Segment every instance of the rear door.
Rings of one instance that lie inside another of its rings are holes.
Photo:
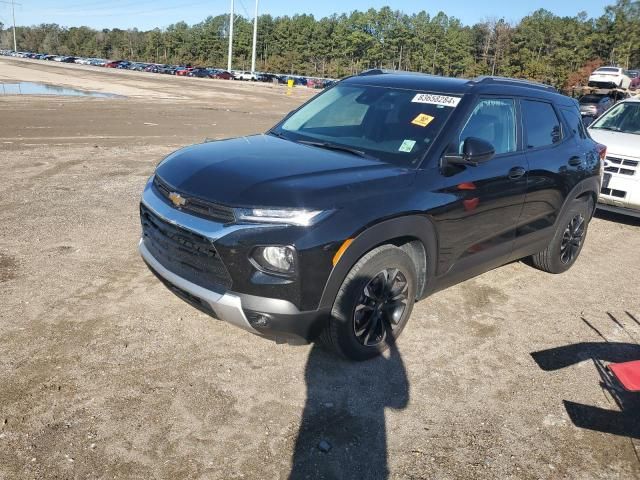
[[[520,104],[522,115],[524,144],[530,169],[523,212],[517,235],[516,249],[521,247],[531,249],[540,244],[544,249],[554,232],[553,226],[568,194],[581,176],[580,171],[584,162],[583,154],[568,128],[564,126],[559,112],[552,103],[538,99],[521,99]]]
[[[516,100],[509,97],[479,97],[456,137],[459,150],[467,137],[479,138],[492,144],[496,153],[492,159],[477,166],[462,167],[450,166],[444,168],[439,183],[444,186],[439,192],[450,194],[454,201],[433,215],[438,225],[440,249],[438,275],[447,273],[456,279],[458,275],[468,277],[506,262],[512,249],[526,191],[528,166],[525,154],[522,150]]]

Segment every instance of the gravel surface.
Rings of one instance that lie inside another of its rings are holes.
[[[285,88],[183,78],[0,58],[0,81],[40,81],[124,95],[126,99],[0,96],[0,165],[3,183],[0,213],[0,479],[45,478],[208,478],[217,479],[352,478],[437,479],[502,478],[640,478],[640,412],[637,396],[620,394],[623,410],[601,385],[599,361],[640,358],[640,301],[638,279],[640,264],[640,221],[613,215],[598,215],[591,223],[581,258],[569,272],[554,277],[517,261],[430,297],[417,305],[396,350],[374,361],[354,365],[332,358],[316,346],[293,347],[271,343],[203,315],[175,297],[152,276],[137,255],[139,194],[157,162],[174,149],[200,140],[262,132],[312,94],[302,88],[287,96]]]

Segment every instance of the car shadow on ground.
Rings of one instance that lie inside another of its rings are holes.
[[[606,366],[609,363],[616,363],[640,360],[640,347],[638,343],[609,342],[599,329],[582,317],[583,322],[604,340],[600,342],[583,342],[531,353],[539,367],[546,371],[559,370],[589,360],[593,362],[601,378],[600,386],[609,393],[618,409],[609,409],[563,400],[566,411],[575,426],[587,429],[636,439],[640,439],[640,393],[627,392],[616,380]],[[640,319],[626,311],[626,321],[640,327]],[[607,312],[608,319],[625,330],[624,324],[612,314]],[[631,341],[635,342],[635,337],[627,331]]]
[[[636,226],[640,227],[640,217],[636,217],[628,215],[625,215],[605,210],[597,209],[593,217],[603,220],[622,224],[632,226]]]
[[[404,409],[409,402],[409,385],[404,364],[396,346],[392,347],[388,354],[366,362],[350,362],[341,360],[314,344],[309,356],[305,374],[307,397],[293,455],[290,479],[384,479],[388,478],[387,451],[387,434],[385,420],[385,408]]]

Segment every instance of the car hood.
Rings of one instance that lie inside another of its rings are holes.
[[[270,135],[255,135],[194,145],[180,150],[168,156],[157,168],[156,173],[161,179],[179,192],[213,202],[234,206],[254,206],[332,208],[367,197],[406,191],[415,175],[415,170],[356,156],[349,153],[327,150],[286,140]]]
[[[620,155],[626,157],[640,158],[640,135],[600,129],[589,129],[589,133],[594,140],[607,146],[607,154],[616,155]]]

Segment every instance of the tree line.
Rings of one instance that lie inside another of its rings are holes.
[[[400,69],[452,76],[498,75],[533,79],[565,89],[584,82],[592,69],[602,64],[618,65],[627,68],[640,67],[640,1],[618,0],[615,4],[607,6],[599,17],[591,18],[583,11],[571,17],[561,17],[541,8],[515,23],[499,18],[489,18],[470,26],[442,12],[433,15],[423,12],[408,14],[386,7],[320,18],[305,14],[279,17],[260,15],[258,25],[257,70],[264,71],[338,78],[370,68]],[[131,60],[159,63],[184,64],[221,67],[226,65],[229,22],[228,14],[209,17],[193,26],[180,21],[163,29],[157,28],[149,31],[113,29],[96,30],[88,27],[65,27],[49,24],[17,28],[18,49],[45,53]],[[252,20],[239,16],[234,23],[234,68],[250,69],[252,41]],[[12,30],[0,24],[0,48],[13,48]]]

